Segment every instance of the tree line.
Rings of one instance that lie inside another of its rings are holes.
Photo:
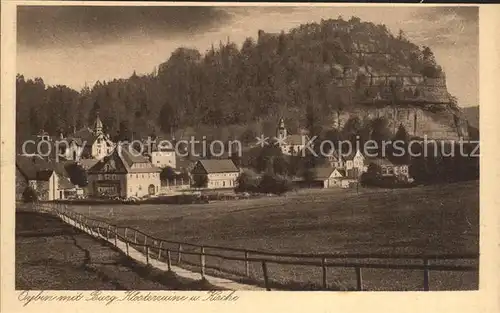
[[[117,139],[128,139],[155,134],[174,135],[178,137],[189,133],[222,136],[213,129],[226,129],[224,136],[248,137],[248,128],[254,128],[267,118],[285,116],[301,125],[308,125],[306,114],[308,110],[324,113],[315,116],[319,124],[328,123],[328,115],[351,107],[359,98],[366,97],[366,92],[355,86],[348,88],[339,85],[338,79],[349,72],[396,73],[403,68],[408,72],[438,77],[442,73],[429,47],[419,47],[407,40],[402,32],[395,36],[389,32],[385,25],[376,25],[354,17],[347,21],[340,17],[299,26],[286,33],[270,34],[260,31],[257,38],[248,38],[239,46],[229,40],[211,48],[203,54],[195,49],[180,47],[171,54],[170,58],[151,73],[146,75],[138,75],[134,72],[129,78],[98,82],[77,91],[63,85],[47,86],[41,78],[27,79],[21,74],[17,75],[16,117],[18,141],[43,129],[51,135],[67,134],[86,125],[91,125],[97,112],[104,123],[105,131]],[[359,50],[381,52],[365,55],[358,54]],[[382,57],[389,52],[390,58]]]

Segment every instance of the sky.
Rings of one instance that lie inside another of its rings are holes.
[[[458,98],[459,103],[462,107],[479,105],[478,67],[479,41],[478,7],[367,7],[311,6],[289,6],[244,6],[153,7],[149,6],[134,7],[130,6],[19,6],[17,16],[17,72],[28,78],[41,77],[49,85],[64,84],[79,91],[86,84],[91,86],[97,81],[107,81],[117,78],[128,78],[135,70],[137,74],[151,73],[158,65],[166,61],[175,49],[182,46],[196,48],[203,53],[213,45],[217,46],[220,41],[230,40],[240,45],[248,37],[256,38],[259,29],[269,32],[285,31],[303,24],[341,16],[346,20],[355,15],[365,21],[386,25],[393,34],[397,34],[401,28],[408,39],[416,44],[430,46],[446,74],[448,91]]]

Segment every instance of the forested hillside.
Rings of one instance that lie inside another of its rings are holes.
[[[403,32],[392,35],[385,26],[362,21],[354,17],[347,21],[337,18],[300,26],[287,33],[271,34],[260,31],[255,38],[248,38],[239,46],[232,42],[222,42],[203,54],[194,49],[180,47],[150,75],[137,76],[134,72],[130,78],[98,82],[79,91],[63,86],[46,86],[41,78],[27,80],[20,73],[17,77],[17,136],[19,140],[42,129],[53,135],[70,132],[92,122],[98,110],[109,134],[126,138],[160,133],[169,134],[194,129],[193,133],[219,125],[218,131],[225,130],[227,136],[239,137],[248,134],[248,127],[253,127],[252,132],[257,132],[255,124],[262,128],[262,120],[275,120],[283,114],[292,130],[305,125],[305,112],[312,109],[319,124],[332,126],[332,116],[365,103],[383,99],[393,105],[422,105],[421,110],[435,110],[435,106],[457,108],[453,97],[447,93],[442,70],[436,63],[430,47],[419,47],[407,40]],[[387,81],[388,75],[397,80]]]

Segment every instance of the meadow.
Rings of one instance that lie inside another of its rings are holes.
[[[278,197],[213,202],[208,204],[178,205],[149,205],[69,206],[72,210],[122,226],[134,227],[156,237],[165,239],[199,244],[289,253],[405,253],[414,254],[477,253],[479,249],[479,181],[466,182],[418,187],[407,189],[375,189],[345,190],[339,189],[319,190],[303,190]],[[421,272],[417,270],[410,271],[373,269],[365,271],[364,277],[367,290],[419,290],[421,286]],[[270,279],[277,284],[286,285],[300,284],[304,288],[314,289],[321,280],[321,273],[315,268],[299,266],[270,265]],[[478,289],[478,273],[442,272],[432,272],[432,290]],[[351,269],[328,269],[328,279],[332,289],[350,289],[356,283]],[[235,262],[207,260],[207,264],[213,262],[216,267],[224,267],[240,273],[244,265]],[[258,280],[261,272],[258,264],[251,264],[251,276]]]

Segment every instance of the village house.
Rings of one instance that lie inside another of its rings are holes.
[[[205,159],[203,160],[199,160],[194,167],[191,173],[193,182],[195,187],[213,189],[235,188],[237,184],[237,179],[241,171],[236,166],[232,160],[228,159]]]
[[[285,119],[281,118],[278,125],[276,133],[276,141],[278,145],[281,149],[284,155],[299,155],[301,151],[305,148],[306,144],[308,141],[307,136],[303,135],[293,134],[295,135],[289,135],[287,130],[285,126],[284,120]]]
[[[345,170],[331,167],[319,167],[313,169],[313,181],[320,187],[324,188],[341,187],[342,181],[346,175]]]
[[[176,160],[177,156],[174,149],[173,142],[160,137],[154,137],[149,136],[146,140],[143,141],[144,144],[150,146],[145,146],[144,149],[145,154],[150,160],[153,165],[157,167],[164,168],[168,166],[174,169],[176,168]]]
[[[140,197],[159,194],[161,185],[160,178],[161,169],[155,166],[145,157],[128,145],[118,143],[117,146],[111,154],[103,158],[88,170],[88,186],[87,188],[89,196],[103,196],[128,198],[133,196]]]
[[[347,175],[347,177],[352,178],[358,178],[362,175],[361,174],[367,171],[368,167],[366,163],[366,159],[364,155],[358,150],[354,153],[352,153],[344,157],[345,163],[345,168]]]
[[[66,138],[60,138],[65,141],[67,146],[64,152],[64,157],[68,160],[78,161],[81,159],[86,159],[91,158],[100,160],[111,153],[115,147],[115,145],[111,140],[108,134],[103,133],[103,124],[98,115],[97,114],[93,129],[88,127],[84,127]]]
[[[64,170],[63,165],[48,161],[39,156],[32,156],[18,155],[16,158],[16,200],[22,200],[22,195],[27,187],[31,187],[37,194],[39,201],[45,201],[62,200],[76,194],[78,190],[76,186],[72,184]]]
[[[343,157],[333,149],[332,149],[327,153],[326,153],[325,157],[331,168],[332,167],[341,169],[345,167],[345,163]]]

